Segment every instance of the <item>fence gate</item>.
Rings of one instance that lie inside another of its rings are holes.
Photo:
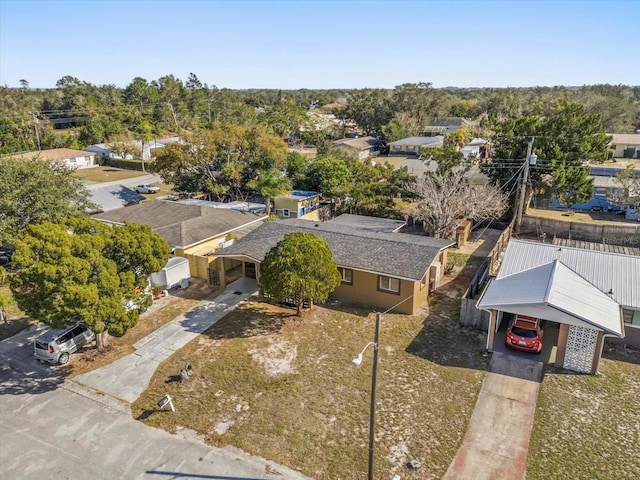
[[[569,327],[566,350],[563,368],[582,373],[591,373],[598,337],[598,330],[578,326],[570,325]]]

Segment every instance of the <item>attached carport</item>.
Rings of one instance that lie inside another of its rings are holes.
[[[624,324],[621,306],[609,296],[580,276],[558,260],[554,261],[526,270],[495,279],[488,285],[478,303],[477,308],[490,312],[490,321],[487,339],[487,350],[492,351],[496,332],[503,312],[527,315],[560,324],[555,365],[567,369],[583,373],[597,373],[605,334],[621,338],[624,337]]]

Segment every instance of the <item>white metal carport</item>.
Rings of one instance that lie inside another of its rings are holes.
[[[498,327],[498,312],[504,312],[527,315],[561,324],[558,342],[557,366],[585,373],[597,373],[603,343],[604,335],[624,336],[624,326],[622,310],[619,304],[608,295],[580,276],[557,259],[548,263],[495,279],[488,285],[476,307],[490,312],[490,322],[487,343],[487,350],[493,350],[493,340]]]

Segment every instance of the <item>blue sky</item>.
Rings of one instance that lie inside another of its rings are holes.
[[[17,87],[20,79],[26,79],[32,87],[54,87],[57,80],[67,74],[97,85],[114,84],[123,88],[137,75],[151,81],[169,73],[185,81],[191,71],[204,83],[222,88],[392,88],[403,83],[430,82],[435,86],[483,87],[577,85],[602,83],[640,85],[640,37],[637,26],[640,15],[640,1],[454,1],[329,1],[200,1],[144,0],[112,1],[0,0],[0,84]]]

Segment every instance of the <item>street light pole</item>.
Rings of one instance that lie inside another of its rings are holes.
[[[515,231],[519,234],[521,225],[525,201],[526,193],[526,187],[528,179],[529,173],[529,168],[532,156],[532,149],[535,138],[536,137],[532,137],[530,142],[528,143],[527,152],[525,163],[525,166],[522,183],[520,191],[520,196],[516,220],[515,227]]]
[[[376,313],[375,333],[373,342],[369,342],[357,356],[353,359],[352,363],[356,366],[361,365],[364,353],[368,347],[373,345],[374,349],[372,373],[371,392],[370,414],[369,431],[368,473],[368,480],[373,480],[374,464],[375,429],[376,395],[377,373],[380,325],[382,313]]]
[[[369,446],[368,469],[368,480],[373,480],[374,464],[375,429],[376,396],[377,376],[378,355],[379,345],[379,333],[380,329],[381,313],[377,313],[376,318],[374,340],[374,348],[372,374],[371,391],[370,417],[369,430]]]

